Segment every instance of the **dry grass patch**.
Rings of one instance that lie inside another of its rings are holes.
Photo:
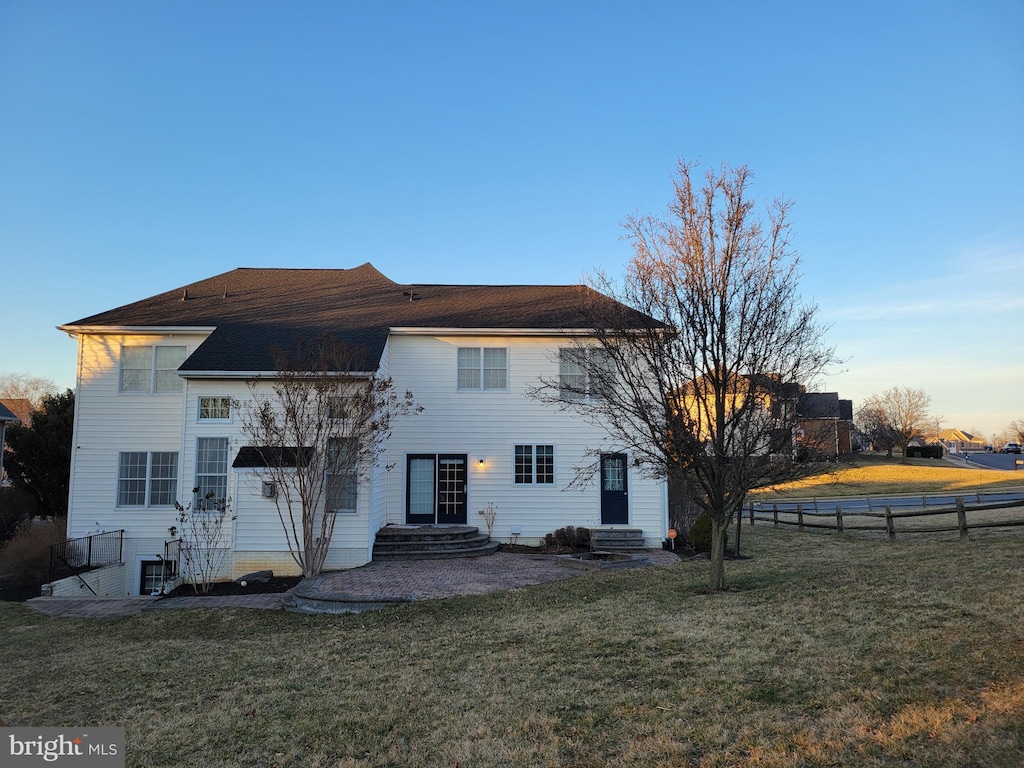
[[[767,502],[774,498],[803,498],[852,495],[857,496],[914,493],[931,493],[987,491],[1024,488],[1024,475],[1019,472],[954,466],[941,461],[925,459],[910,459],[906,464],[897,459],[887,459],[880,456],[865,455],[837,464],[833,471],[752,493],[752,498]]]
[[[1016,532],[969,541],[884,542],[856,537],[796,536],[758,526],[743,536],[752,558],[727,564],[733,592],[705,596],[706,562],[689,562],[668,568],[604,573],[497,595],[428,602],[363,616],[320,617],[242,610],[152,612],[116,620],[50,619],[13,605],[0,606],[0,631],[7,665],[0,683],[2,725],[118,724],[128,728],[128,765],[165,766],[669,766],[1019,766],[1024,762],[1024,586],[1020,578],[1024,537]]]

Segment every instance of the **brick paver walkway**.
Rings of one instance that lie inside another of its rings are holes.
[[[363,596],[370,600],[377,598],[393,598],[418,600],[490,593],[580,576],[589,572],[558,565],[554,556],[500,552],[489,556],[460,559],[373,562],[361,567],[328,574],[303,582],[309,589],[328,597],[332,595]],[[52,616],[83,617],[105,617],[131,615],[150,610],[165,610],[177,608],[226,608],[281,609],[284,594],[258,594],[239,596],[194,596],[171,598],[130,597],[122,598],[64,598],[42,597],[29,600],[26,605],[41,613]],[[646,555],[650,565],[665,566],[679,561],[673,553],[652,549]]]

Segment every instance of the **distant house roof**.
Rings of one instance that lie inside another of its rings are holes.
[[[0,413],[0,420],[5,421],[18,421],[27,425],[32,419],[32,401],[26,397],[0,397],[0,406],[3,410]],[[6,413],[12,418],[5,418],[4,413]]]
[[[499,286],[403,285],[393,282],[368,263],[352,269],[280,269],[240,268],[61,326],[72,333],[91,329],[144,328],[214,328],[213,332],[179,368],[183,373],[208,371],[247,372],[273,370],[272,347],[291,348],[298,339],[307,339],[326,332],[353,348],[365,348],[375,369],[391,328],[584,330],[587,326],[580,309],[582,297],[599,302],[612,300],[582,286]]]
[[[943,441],[947,442],[951,440],[957,440],[965,442],[975,442],[979,444],[982,442],[971,434],[958,429],[951,429],[939,434],[938,438]]]
[[[6,401],[0,400],[0,422],[13,422],[20,421],[19,417],[5,405]]]
[[[801,418],[840,418],[839,398],[837,393],[805,393],[800,396],[797,406],[797,415]]]

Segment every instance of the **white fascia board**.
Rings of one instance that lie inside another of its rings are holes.
[[[57,329],[66,333],[70,336],[94,334],[141,335],[162,335],[173,336],[177,334],[199,335],[204,333],[209,334],[216,330],[216,326],[95,326],[59,325]]]
[[[571,336],[593,336],[595,331],[587,329],[552,329],[530,328],[468,328],[462,327],[456,328],[434,327],[391,327],[388,332],[392,335],[439,336]]]

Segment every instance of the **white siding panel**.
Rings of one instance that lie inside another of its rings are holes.
[[[411,389],[424,412],[396,421],[388,458],[394,465],[388,476],[388,521],[405,522],[405,457],[411,453],[466,453],[469,459],[468,523],[485,527],[479,512],[490,502],[498,506],[494,538],[507,541],[513,525],[521,527],[520,541],[532,540],[565,525],[590,526],[600,525],[600,497],[597,478],[583,490],[566,490],[575,473],[575,467],[591,463],[585,452],[595,449],[612,453],[618,449],[602,429],[527,396],[528,387],[538,384],[541,376],[556,378],[558,348],[569,343],[560,337],[437,337],[397,335],[391,338],[390,370],[399,391]],[[471,346],[501,346],[509,349],[509,392],[459,392],[456,386],[457,348]],[[629,477],[629,526],[642,528],[650,546],[660,542],[665,532],[661,482],[642,479],[635,470]],[[514,484],[514,445],[555,445],[556,477],[554,486]]]

